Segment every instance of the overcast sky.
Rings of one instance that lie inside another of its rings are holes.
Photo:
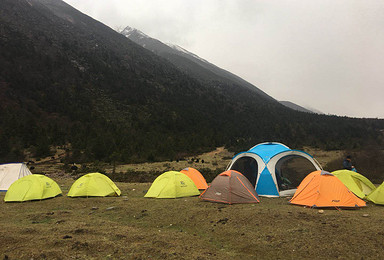
[[[64,0],[69,4],[86,14],[100,21],[114,29],[122,29],[128,25],[164,42],[177,44],[214,64],[239,76],[253,84],[278,100],[288,100],[305,107],[315,108],[325,113],[358,117],[375,117],[384,118],[384,0],[288,0],[136,0]]]

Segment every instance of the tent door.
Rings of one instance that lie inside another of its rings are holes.
[[[247,156],[245,156],[240,158],[232,165],[231,170],[235,170],[241,173],[249,180],[251,184],[255,187],[257,178],[258,170],[258,166],[257,162],[254,158]]]

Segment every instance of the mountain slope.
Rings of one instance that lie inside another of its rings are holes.
[[[46,154],[48,145],[70,142],[74,148],[84,151],[88,158],[105,159],[115,152],[126,155],[121,160],[140,158],[156,153],[169,155],[177,151],[190,151],[223,143],[224,137],[219,131],[226,117],[225,111],[230,111],[227,115],[244,110],[248,105],[239,104],[239,99],[232,101],[231,97],[235,92],[236,88],[219,86],[215,89],[208,88],[178,70],[171,64],[132,42],[104,25],[84,15],[63,2],[56,0],[1,1],[1,75],[2,127],[1,138],[7,144],[1,155],[13,154],[19,155],[22,148],[30,146],[35,147],[38,154]],[[255,95],[252,102],[264,107],[277,106]],[[243,96],[248,96],[247,91],[243,91]]]
[[[203,83],[214,87],[219,82],[222,84],[233,84],[241,88],[247,88],[264,97],[271,99],[274,99],[253,85],[237,76],[210,63],[204,59],[192,53],[177,45],[168,43],[164,43],[147,35],[139,30],[128,26],[120,32],[129,39],[158,55],[168,60],[182,71]],[[279,101],[279,103],[291,109],[302,112],[312,113],[314,112],[288,101]]]
[[[384,127],[383,120],[366,120],[319,116],[292,111],[253,87],[245,87],[212,72],[201,78],[186,73],[167,60],[142,47],[99,22],[83,14],[60,0],[1,0],[0,5],[0,138],[1,145],[0,156],[1,162],[21,160],[25,148],[29,148],[35,156],[47,156],[52,146],[66,146],[68,162],[94,160],[131,162],[179,157],[186,153],[196,153],[224,145],[238,149],[243,149],[261,141],[272,140],[284,142],[293,147],[306,144],[321,146],[348,146],[368,141],[382,142],[377,130]],[[212,77],[209,85],[206,77]]]
[[[214,65],[177,45],[171,44],[165,44],[160,41],[150,37],[144,33],[134,28],[128,26],[120,32],[122,34],[131,40],[149,50],[168,60],[182,70],[196,79],[213,85],[217,82],[228,84],[234,84],[240,87],[245,87],[266,98],[273,99],[264,92],[241,78],[233,74]]]
[[[285,106],[297,111],[309,113],[314,113],[314,112],[298,105],[289,101],[278,101]]]

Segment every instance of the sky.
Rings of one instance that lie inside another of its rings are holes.
[[[304,107],[316,109],[326,114],[357,117],[384,118],[384,0],[291,0],[287,1],[279,0],[107,0],[63,0],[73,7],[116,30],[121,30],[128,26],[138,29],[146,34],[163,42],[176,44],[212,63],[245,79],[276,99],[293,102]]]

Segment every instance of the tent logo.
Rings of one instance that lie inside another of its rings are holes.
[[[186,187],[187,186],[184,181],[180,181],[180,183],[182,187]]]
[[[49,182],[46,182],[46,188],[51,188],[51,186]]]
[[[332,202],[340,202],[340,200],[332,200]]]
[[[222,193],[218,192],[216,192],[215,195],[220,196],[221,196]]]

